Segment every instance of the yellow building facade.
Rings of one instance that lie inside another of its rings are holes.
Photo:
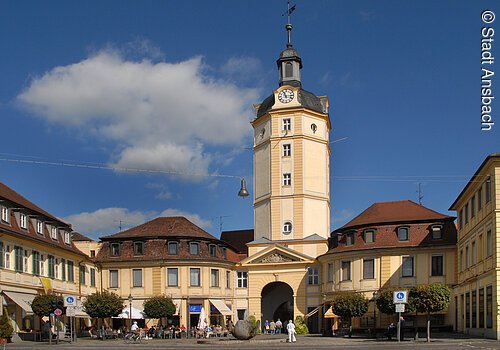
[[[453,296],[456,306],[453,313],[456,320],[456,330],[465,333],[491,338],[500,339],[500,315],[498,311],[500,303],[498,268],[500,264],[500,154],[496,153],[487,157],[450,208],[458,213],[458,240],[457,247],[458,261],[456,270],[457,276],[457,284]]]

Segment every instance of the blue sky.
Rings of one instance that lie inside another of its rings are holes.
[[[93,237],[118,232],[120,221],[124,229],[160,215],[185,215],[218,237],[221,219],[225,230],[253,228],[252,198],[238,198],[239,177],[244,176],[252,193],[252,130],[249,123],[254,117],[252,104],[260,102],[277,87],[276,59],[285,46],[286,1],[120,1],[0,1],[0,116],[3,130],[0,140],[0,180],[56,216],[69,220],[78,231]],[[499,119],[491,132],[480,131],[480,68],[481,12],[487,8],[500,14],[498,1],[355,1],[297,0],[291,40],[303,59],[302,87],[319,95],[329,95],[332,125],[331,140],[347,139],[332,144],[331,161],[332,229],[340,226],[374,202],[417,198],[416,189],[421,182],[424,206],[453,215],[448,208],[485,157],[500,150]],[[116,168],[131,168],[178,173],[128,172]],[[75,164],[79,167],[43,164],[47,162]],[[496,102],[494,116],[500,115]]]

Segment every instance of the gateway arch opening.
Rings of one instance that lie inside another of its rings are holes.
[[[287,284],[283,282],[273,282],[266,285],[263,289],[261,295],[261,303],[262,317],[261,324],[263,325],[266,320],[270,321],[272,320],[277,321],[279,318],[285,325],[285,321],[294,320],[293,313],[293,289]]]

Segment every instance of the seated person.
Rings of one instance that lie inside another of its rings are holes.
[[[383,335],[387,336],[387,337],[390,341],[392,337],[396,335],[397,331],[397,328],[395,324],[391,322],[387,328],[387,330],[385,334]]]

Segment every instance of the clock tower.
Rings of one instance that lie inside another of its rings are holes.
[[[328,111],[328,99],[324,96],[318,96],[302,88],[301,74],[302,59],[291,43],[291,33],[292,27],[289,23],[285,26],[288,33],[288,43],[276,62],[279,74],[279,87],[260,104],[256,106],[256,117],[252,122],[254,134],[254,241],[249,243],[250,253],[254,253],[272,244],[279,243],[308,256],[315,258],[327,250],[327,241],[330,230],[329,157],[330,153],[329,144],[330,121]]]

